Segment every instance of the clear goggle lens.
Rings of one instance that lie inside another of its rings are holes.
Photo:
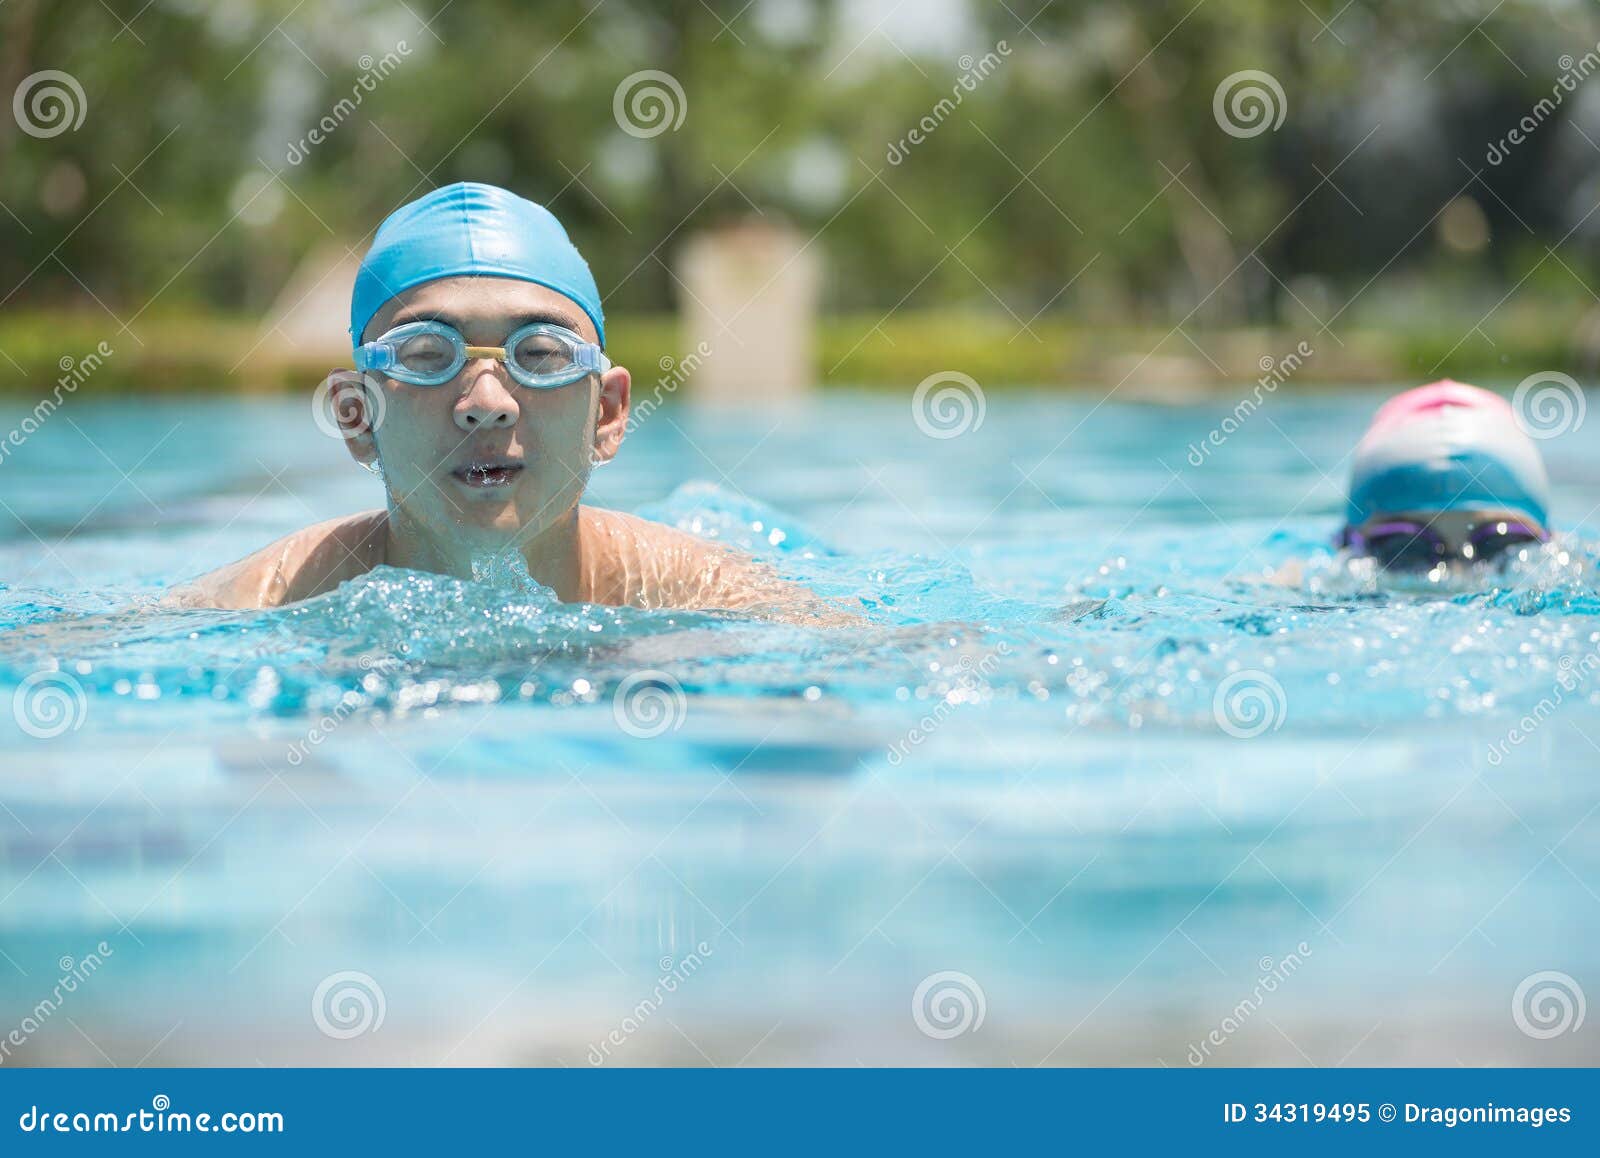
[[[401,381],[417,385],[440,385],[455,377],[471,358],[490,357],[503,361],[514,380],[527,387],[548,389],[566,385],[592,373],[602,373],[611,365],[597,345],[585,342],[570,330],[550,323],[533,323],[508,336],[505,347],[479,347],[467,345],[460,333],[440,322],[419,322],[400,326],[356,350],[358,369],[379,371]]]

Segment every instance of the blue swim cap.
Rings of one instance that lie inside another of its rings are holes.
[[[411,287],[440,278],[472,275],[506,277],[539,284],[570,298],[591,318],[603,347],[605,334],[600,298],[592,273],[557,219],[548,209],[493,185],[465,182],[442,187],[396,210],[383,222],[359,268],[352,297],[350,334],[353,346],[360,347],[366,326],[386,302]]]

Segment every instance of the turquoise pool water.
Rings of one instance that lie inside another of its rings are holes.
[[[904,398],[834,394],[784,414],[657,411],[595,482],[593,498],[752,549],[869,620],[854,630],[810,630],[737,618],[566,607],[511,574],[460,582],[389,570],[292,610],[124,615],[119,609],[314,520],[379,503],[379,490],[293,401],[71,402],[0,462],[0,1029],[25,1027],[0,1063],[912,1063],[1344,1064],[1600,1062],[1600,1027],[1577,1019],[1581,992],[1600,993],[1600,606],[1593,563],[1600,489],[1600,421],[1545,441],[1562,538],[1541,553],[1465,583],[1393,589],[1330,555],[1347,455],[1381,393],[1274,399],[1196,466],[1188,453],[1233,407],[1113,405],[1021,392],[990,394],[982,426],[950,439],[925,435]],[[0,407],[0,431],[16,428],[27,410]]]

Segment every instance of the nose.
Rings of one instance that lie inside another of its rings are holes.
[[[520,413],[519,406],[508,382],[504,380],[496,363],[475,371],[468,371],[471,375],[469,388],[461,397],[454,410],[455,422],[459,429],[470,432],[479,429],[515,426]]]

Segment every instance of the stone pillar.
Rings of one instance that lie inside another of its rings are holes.
[[[685,357],[692,350],[699,356],[689,383],[692,396],[698,402],[722,403],[795,399],[813,390],[817,382],[814,335],[821,276],[820,242],[813,242],[792,227],[770,218],[753,218],[696,234],[685,245],[677,261]]]

